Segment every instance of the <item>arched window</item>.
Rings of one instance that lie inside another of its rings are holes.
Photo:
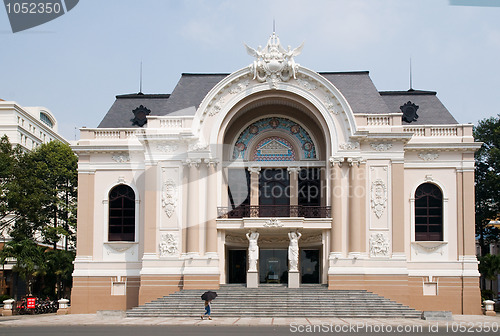
[[[431,183],[424,183],[418,187],[415,193],[415,241],[443,241],[443,196],[441,190],[435,185]]]
[[[135,193],[129,186],[123,185],[118,185],[111,190],[109,194],[109,228],[108,241],[135,241]]]

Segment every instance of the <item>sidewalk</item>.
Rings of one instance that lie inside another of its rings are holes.
[[[272,325],[283,326],[288,326],[292,324],[299,325],[320,325],[324,324],[333,325],[356,325],[360,324],[369,325],[389,325],[393,326],[410,325],[417,325],[426,326],[439,324],[440,326],[444,326],[453,324],[458,325],[466,325],[470,327],[477,325],[496,324],[500,328],[500,313],[497,317],[492,317],[480,315],[453,315],[453,321],[429,321],[418,319],[393,319],[371,318],[368,319],[356,318],[258,318],[246,317],[242,318],[236,317],[232,318],[226,317],[217,318],[216,314],[213,315],[213,320],[204,320],[193,318],[133,318],[114,316],[103,316],[95,314],[73,314],[67,315],[45,314],[39,315],[0,316],[0,328],[6,327],[25,326],[82,325],[187,325],[246,326],[268,326]]]

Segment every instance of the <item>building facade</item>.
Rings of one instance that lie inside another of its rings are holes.
[[[79,193],[77,247],[72,296],[72,313],[89,313],[104,309],[127,309],[182,289],[215,289],[225,283],[244,283],[250,288],[269,283],[283,283],[290,287],[299,287],[307,283],[325,284],[331,289],[365,289],[421,310],[448,310],[455,313],[480,314],[479,276],[474,243],[474,152],[478,147],[472,136],[472,125],[459,125],[433,91],[412,91],[378,92],[367,72],[340,72],[318,73],[294,62],[302,48],[284,49],[274,33],[264,48],[246,50],[255,58],[251,65],[230,74],[183,74],[171,95],[132,94],[119,96],[97,129],[81,129],[81,138],[73,148],[79,157]]]

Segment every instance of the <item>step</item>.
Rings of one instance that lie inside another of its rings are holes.
[[[221,285],[221,288],[217,290],[218,296],[212,303],[213,317],[239,317],[243,316],[262,317],[291,317],[295,316],[312,317],[359,317],[420,318],[421,312],[364,290],[330,290],[324,285],[307,285],[297,289],[290,289],[283,285],[264,285],[258,288],[247,288],[242,285]],[[182,290],[168,296],[162,297],[126,312],[128,317],[165,317],[169,316],[182,317],[196,317],[203,313],[203,301],[199,298],[205,290]]]

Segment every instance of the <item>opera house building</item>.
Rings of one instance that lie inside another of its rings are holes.
[[[98,310],[126,310],[183,289],[216,289],[225,284],[242,284],[254,288],[276,284],[292,288],[313,284],[331,289],[364,289],[419,310],[444,310],[459,314],[480,314],[479,272],[475,254],[474,195],[474,153],[480,146],[474,142],[471,124],[459,124],[432,91],[378,91],[367,72],[317,72],[296,63],[302,48],[284,48],[273,32],[264,48],[246,48],[251,57],[241,54],[243,68],[230,74],[183,74],[171,94],[120,94],[97,128],[82,128],[80,139],[73,147],[79,158],[77,253],[71,302],[71,313],[92,313]]]

